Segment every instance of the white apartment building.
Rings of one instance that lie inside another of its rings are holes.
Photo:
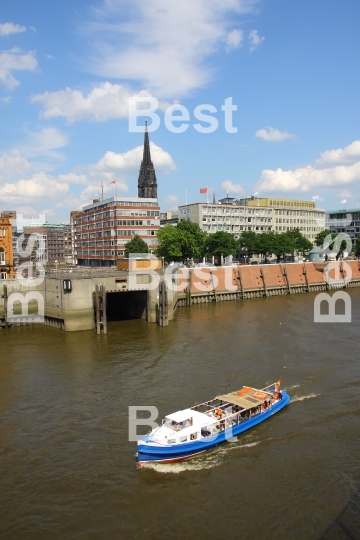
[[[273,209],[264,207],[251,207],[243,205],[215,203],[195,203],[179,207],[179,221],[183,220],[187,220],[198,224],[203,231],[209,234],[219,231],[225,231],[239,236],[244,231],[253,231],[258,233],[273,230],[274,217],[274,213]]]
[[[235,199],[227,197],[218,203],[197,203],[179,206],[179,220],[188,220],[198,224],[203,231],[210,234],[220,230],[239,235],[244,231],[253,231],[260,234],[267,231],[284,232],[298,228],[307,239],[314,243],[316,235],[325,228],[325,211],[317,208],[313,201],[303,201],[273,198],[265,198],[261,199],[247,198],[241,200],[241,204]]]

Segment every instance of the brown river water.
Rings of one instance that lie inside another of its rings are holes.
[[[108,323],[108,336],[97,336],[94,332],[68,333],[38,326],[0,330],[0,539],[192,539],[206,540],[318,539],[337,517],[360,484],[360,363],[359,358],[360,290],[350,290],[352,301],[352,323],[315,324],[313,309],[315,294],[311,294],[219,303],[178,309],[174,320],[166,329],[140,320]],[[171,465],[154,465],[137,470],[135,460],[136,442],[128,442],[128,405],[157,406],[162,416],[246,385],[262,387],[275,381],[280,376],[293,401],[282,412],[231,442],[185,462]]]

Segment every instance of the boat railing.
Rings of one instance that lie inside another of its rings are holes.
[[[266,390],[271,388],[273,387],[275,388],[277,383],[276,382],[269,385],[262,389],[260,390],[265,391],[266,391]]]
[[[217,408],[221,408],[225,405],[223,404],[219,406],[214,406],[213,403],[219,400],[216,398],[213,399],[199,404],[193,405],[195,406],[190,407],[190,409],[195,410],[203,406],[205,407],[209,407],[205,414],[211,412]],[[267,391],[267,390],[272,388],[276,389],[276,382],[275,382],[261,389],[261,391]]]

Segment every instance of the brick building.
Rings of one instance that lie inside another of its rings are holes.
[[[74,218],[75,225],[74,255],[79,265],[88,266],[114,266],[118,257],[124,257],[125,246],[135,234],[139,236],[148,244],[149,251],[153,252],[157,245],[156,231],[160,228],[159,214],[160,210],[157,199],[149,198],[134,198],[115,197],[98,201],[94,199],[93,204],[85,206],[82,213]]]
[[[12,221],[14,217],[14,213],[10,212],[1,212],[0,215],[0,279],[14,278],[13,246]]]

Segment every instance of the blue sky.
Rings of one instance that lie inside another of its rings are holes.
[[[153,96],[159,101],[160,128],[150,133],[162,211],[184,204],[186,189],[189,203],[204,200],[198,189],[209,186],[210,196],[241,195],[279,196],[308,199],[315,195],[323,199],[318,205],[327,209],[343,207],[342,200],[346,199],[348,207],[359,206],[360,154],[359,30],[360,3],[352,0],[168,0],[98,0],[93,2],[81,0],[18,0],[2,3],[0,14],[0,209],[15,209],[28,217],[45,212],[48,221],[69,221],[69,211],[88,203],[103,181],[108,197],[116,193],[110,180],[117,179],[118,195],[136,196],[138,174],[142,152],[143,133],[128,131],[128,97]],[[217,109],[218,128],[209,134],[194,130],[194,109],[207,103]],[[182,104],[189,112],[188,128],[182,133],[171,133],[164,124],[164,112],[173,104]],[[237,107],[232,119],[236,133],[226,131],[221,107],[229,96]]]

